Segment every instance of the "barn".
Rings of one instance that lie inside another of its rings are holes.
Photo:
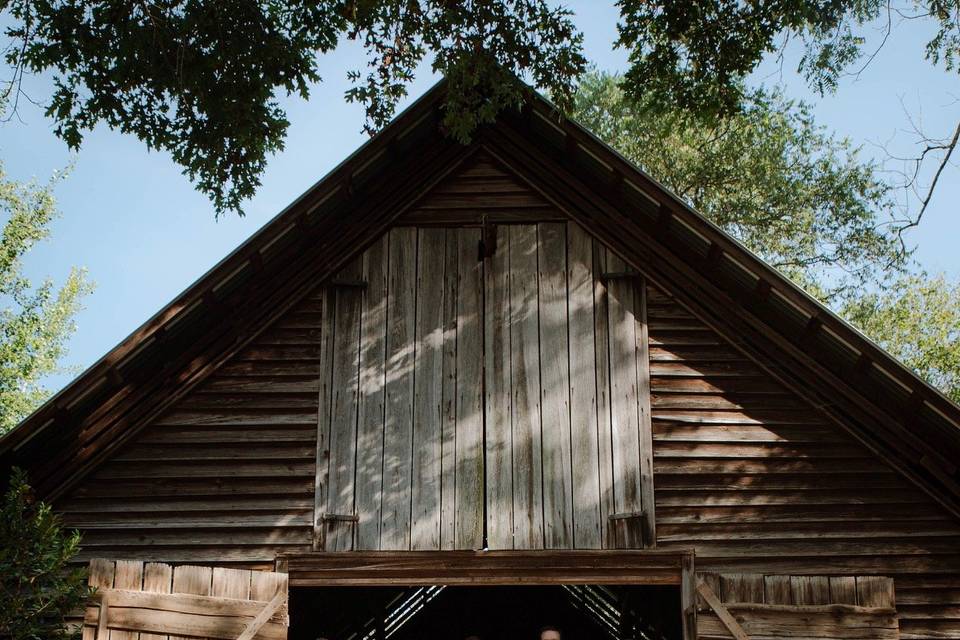
[[[36,489],[83,537],[82,556],[97,592],[84,615],[85,640],[196,638],[378,640],[432,636],[536,638],[541,625],[559,626],[565,639],[960,638],[960,409],[716,227],[533,92],[463,145],[442,134],[442,81],[224,260],[0,441],[0,472],[22,466]]]

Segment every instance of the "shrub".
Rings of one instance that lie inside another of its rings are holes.
[[[66,617],[80,610],[89,595],[89,588],[86,583],[86,569],[69,565],[79,550],[80,536],[78,532],[64,532],[60,521],[49,505],[35,499],[23,471],[14,468],[8,489],[0,506],[0,640],[60,640],[79,637],[79,625],[66,625]]]

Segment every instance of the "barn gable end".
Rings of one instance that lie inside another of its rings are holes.
[[[533,97],[523,113],[507,113],[463,147],[436,135],[436,94],[432,94],[183,297],[151,327],[0,442],[4,462],[27,465],[68,523],[84,531],[84,556],[271,568],[278,554],[325,551],[493,549],[691,549],[720,602],[764,602],[766,588],[790,576],[789,604],[836,604],[792,601],[818,584],[842,589],[853,576],[893,577],[901,638],[960,637],[960,523],[955,462],[960,440],[951,423],[960,414],[822,308],[812,306],[748,254],[595,141]],[[174,344],[166,359],[131,360],[157,346]],[[413,148],[426,150],[406,166],[396,160]],[[750,601],[736,598],[751,583]],[[188,315],[212,310],[212,320]]]

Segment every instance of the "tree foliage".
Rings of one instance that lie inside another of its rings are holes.
[[[679,108],[667,111],[645,99],[635,100],[623,90],[620,76],[591,72],[584,76],[573,104],[574,117],[747,246],[817,296],[829,302],[843,316],[929,382],[960,402],[960,284],[910,271],[909,257],[900,250],[895,226],[883,214],[892,207],[889,190],[872,162],[862,160],[848,141],[836,138],[817,124],[806,105],[790,102],[777,92],[747,91],[744,108],[708,122]]]
[[[960,403],[960,283],[950,281],[943,274],[932,276],[922,273],[905,276],[886,292],[875,292],[848,300],[841,310],[842,314],[869,337],[955,401]]]
[[[774,266],[802,283],[817,286],[821,295],[838,296],[904,268],[907,256],[901,250],[892,221],[884,216],[891,208],[890,188],[879,178],[876,165],[859,157],[856,148],[817,125],[806,104],[790,102],[777,92],[750,91],[744,110],[706,122],[679,109],[664,112],[646,100],[637,101],[624,92],[620,76],[591,72],[584,76],[574,101],[573,116],[596,134]]]
[[[8,490],[0,507],[0,637],[12,640],[55,640],[80,637],[79,627],[67,628],[65,618],[82,606],[89,594],[84,570],[68,564],[79,550],[80,536],[77,532],[64,532],[58,518],[47,504],[35,501],[23,471],[14,470]]]
[[[279,0],[256,2],[249,0],[169,0],[162,2],[118,3],[112,0],[0,0],[13,19],[7,33],[15,43],[6,53],[16,81],[20,72],[52,72],[56,87],[47,112],[56,122],[56,133],[75,149],[98,122],[141,138],[150,148],[167,150],[199,189],[210,196],[218,212],[240,209],[241,202],[256,191],[269,154],[281,149],[289,123],[276,97],[281,92],[308,97],[310,84],[319,81],[319,55],[332,51],[342,40],[358,40],[368,54],[366,69],[350,69],[354,85],[345,97],[365,105],[368,131],[387,123],[420,62],[431,52],[433,70],[448,77],[451,89],[445,117],[446,128],[458,139],[467,140],[478,122],[489,121],[500,109],[519,100],[522,91],[514,76],[526,77],[564,101],[572,94],[573,80],[584,67],[580,38],[567,11],[546,0],[503,0],[451,2],[436,0]]]
[[[517,101],[522,93],[514,78],[519,77],[552,94],[559,106],[567,107],[578,75],[585,69],[581,37],[570,11],[550,0],[322,0],[310,3],[303,0],[173,0],[134,2],[107,0],[0,0],[8,19],[6,60],[11,70],[8,91],[17,97],[23,73],[50,73],[56,86],[47,111],[61,137],[74,149],[98,122],[136,136],[151,148],[167,150],[195,185],[211,198],[218,213],[235,210],[256,191],[269,154],[281,150],[289,124],[277,98],[280,92],[308,97],[310,85],[320,80],[320,58],[345,41],[357,41],[367,53],[366,66],[344,70],[354,83],[345,98],[365,105],[367,130],[373,132],[389,120],[419,65],[428,58],[434,71],[447,76],[451,85],[444,125],[455,138],[467,141],[477,124],[489,121],[498,110]],[[936,27],[923,54],[951,72],[960,69],[960,11],[955,0],[917,0],[901,9],[880,0],[786,0],[778,2],[742,2],[738,0],[691,0],[687,2],[619,0],[618,45],[629,50],[630,64],[622,85],[625,93],[669,112],[679,109],[702,115],[730,114],[753,105],[756,98],[743,81],[770,54],[799,39],[804,51],[798,70],[821,94],[836,89],[840,77],[865,57],[863,32],[884,17],[889,33],[896,18],[923,18]],[[928,140],[917,164],[939,156],[941,172],[960,136],[960,126],[952,138]],[[904,184],[917,192],[916,175]],[[923,211],[930,200],[918,192]],[[931,179],[931,194],[940,171]]]
[[[0,236],[0,435],[11,429],[23,417],[39,405],[49,393],[41,384],[44,377],[59,370],[59,363],[66,351],[66,341],[75,329],[74,320],[82,298],[91,289],[83,270],[74,268],[59,288],[49,278],[35,287],[23,273],[23,257],[40,241],[48,237],[50,224],[57,214],[53,191],[54,181],[47,185],[23,184],[8,178],[0,164],[0,220],[5,220]]]
[[[734,112],[751,99],[742,82],[758,66],[766,55],[784,48],[791,39],[800,40],[804,53],[797,68],[814,90],[822,94],[836,89],[840,76],[864,58],[865,26],[885,16],[889,33],[895,12],[905,18],[926,18],[935,24],[935,32],[926,46],[925,55],[933,64],[942,64],[950,71],[958,71],[960,13],[954,0],[915,0],[905,13],[885,0],[788,0],[780,2],[740,2],[736,0],[692,0],[688,2],[620,0],[619,44],[630,50],[631,67],[625,78],[625,89],[635,97],[655,98],[660,106],[713,114]]]

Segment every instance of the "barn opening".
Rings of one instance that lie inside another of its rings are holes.
[[[679,640],[682,636],[680,588],[670,585],[616,585],[564,584],[529,586],[474,586],[450,585],[294,588],[290,594],[290,640],[422,640],[426,639],[463,640],[473,637],[483,640],[538,640],[540,630],[547,626],[560,629],[563,640]]]
[[[695,599],[693,553],[646,550],[564,550],[355,552],[283,554],[277,566],[289,576],[290,640],[408,640],[429,638],[463,640],[473,636],[485,640],[538,640],[542,626],[560,627],[563,640],[597,639],[676,640],[695,638]]]

